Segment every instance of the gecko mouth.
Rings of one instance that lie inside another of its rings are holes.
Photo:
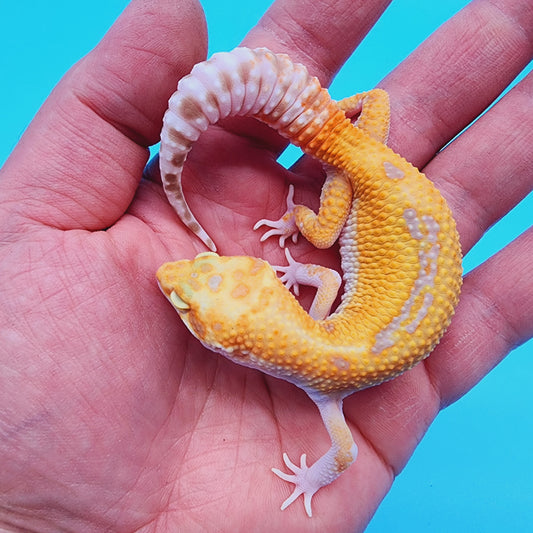
[[[172,291],[169,296],[170,301],[177,311],[186,311],[190,310],[190,308],[189,304],[182,299],[175,291]]]

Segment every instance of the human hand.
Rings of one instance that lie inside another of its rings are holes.
[[[205,32],[198,6],[193,2],[133,3],[100,46],[69,73],[45,105],[2,171],[2,333],[0,391],[2,439],[0,446],[0,524],[40,530],[135,530],[256,529],[361,530],[439,409],[465,392],[516,344],[531,336],[531,268],[526,257],[532,231],[466,278],[461,303],[448,334],[429,360],[392,382],[347,398],[344,408],[361,453],[352,469],[315,497],[315,517],[311,521],[295,506],[281,514],[277,508],[291,489],[270,473],[269,466],[280,465],[282,450],[312,448],[316,456],[328,448],[327,436],[308,431],[320,425],[314,407],[302,392],[285,383],[235,365],[201,348],[184,328],[157,289],[153,272],[163,261],[192,256],[203,247],[183,229],[166,202],[154,172],[139,184],[149,145],[157,140],[162,113],[179,77],[205,56]],[[425,171],[446,196],[456,216],[464,250],[532,187],[528,88],[531,77],[514,90],[467,133],[435,157],[435,152],[481,112],[531,56],[525,40],[516,39],[516,27],[503,23],[505,14],[523,22],[532,18],[526,2],[502,2],[501,13],[479,1],[430,40],[381,84],[392,95],[391,147]],[[224,254],[246,253],[279,260],[275,243],[261,244],[251,228],[258,218],[283,210],[286,181],[298,181],[299,201],[312,206],[321,185],[315,164],[304,159],[290,176],[274,162],[285,143],[264,126],[234,119],[205,133],[192,151],[184,178],[189,204]],[[352,2],[341,1],[322,18],[302,1],[278,2],[244,43],[249,46],[267,46],[307,65],[326,85],[378,13],[380,2],[367,2],[357,11]],[[320,254],[318,262],[336,264],[335,250]],[[294,254],[309,255],[315,251],[303,241]],[[498,41],[486,28],[489,23],[500,32]],[[309,36],[331,35],[326,45]],[[349,8],[358,15],[357,25],[346,14]]]

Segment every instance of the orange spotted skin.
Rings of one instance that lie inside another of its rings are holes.
[[[412,366],[429,354],[449,324],[458,299],[461,282],[461,254],[454,221],[444,200],[435,187],[415,167],[342,117],[334,128],[328,128],[314,137],[312,144],[318,147],[314,154],[330,165],[344,171],[353,190],[357,235],[352,245],[357,247],[357,281],[344,292],[341,308],[327,319],[316,321],[311,319],[266,263],[254,258],[203,255],[192,261],[180,261],[163,265],[157,275],[162,289],[168,296],[173,289],[191,308],[179,314],[191,331],[206,346],[224,353],[238,363],[253,367],[322,393],[355,391],[390,379]],[[299,227],[311,240],[318,218],[346,219],[344,212],[352,203],[352,196],[333,188],[328,195],[327,213],[309,216],[310,230],[305,227],[308,209],[299,205],[302,220]],[[389,340],[379,341],[395,318],[401,316],[406,302],[414,296],[411,308],[397,328],[390,328]],[[415,283],[431,268],[436,269],[432,282],[413,295]],[[409,229],[405,216],[406,209],[415,212],[422,239]],[[415,320],[428,294],[433,301],[416,328],[405,328]],[[386,162],[405,174],[399,179],[389,178],[383,169]],[[428,255],[436,244],[439,251],[426,267],[420,264],[421,255]],[[427,216],[439,226],[433,236],[423,221]],[[223,281],[215,287],[208,283],[213,276],[220,276]],[[304,149],[311,152],[309,143]]]
[[[311,499],[317,490],[333,481],[356,459],[357,449],[342,412],[342,400],[351,393],[390,380],[428,356],[449,325],[458,300],[462,280],[461,253],[456,226],[446,202],[431,182],[406,160],[386,146],[389,124],[388,94],[378,89],[336,102],[301,65],[293,65],[287,57],[264,49],[252,50],[240,48],[203,63],[178,85],[165,118],[160,156],[162,181],[168,197],[183,222],[213,251],[200,254],[194,259],[165,263],[157,271],[158,284],[190,331],[204,346],[239,363],[301,386],[316,404],[333,443],[329,451],[308,468],[304,453],[298,466],[284,454],[285,464],[292,474],[273,468],[275,474],[296,486],[281,508],[282,510],[303,494],[306,513],[311,516]],[[261,237],[279,236],[281,245],[299,232],[317,248],[327,248],[339,239],[344,286],[340,306],[329,314],[340,283],[339,275],[318,265],[300,265],[288,254],[289,267],[275,267],[285,274],[281,279],[266,261],[252,257],[221,257],[215,253],[215,245],[188,208],[181,186],[181,171],[189,148],[206,126],[229,114],[253,116],[273,127],[295,144],[324,163],[326,174],[318,214],[301,205],[294,205],[290,188],[286,212],[278,221],[262,220],[255,225],[272,228]],[[284,284],[297,288],[298,283],[317,286],[317,297],[307,313]]]

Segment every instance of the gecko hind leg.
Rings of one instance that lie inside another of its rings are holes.
[[[354,126],[362,130],[381,143],[386,144],[388,139],[390,118],[390,106],[388,93],[381,89],[373,89],[340,100],[336,102],[337,106],[344,111],[348,118],[352,118],[356,115],[360,115],[354,123]]]
[[[317,248],[329,248],[337,239],[350,211],[352,199],[352,189],[350,181],[343,172],[328,165],[324,165],[326,179],[322,188],[319,211],[315,213],[307,207],[302,205],[296,205],[293,200],[294,189],[292,184],[289,188],[286,211],[279,220],[262,219],[255,224],[254,231],[265,225],[269,229],[261,238],[261,242],[272,236],[279,236],[280,247],[284,247],[286,239],[290,237],[295,243],[298,232],[302,233],[305,238]],[[389,131],[390,104],[388,95],[383,89],[374,89],[338,101],[337,106],[345,113],[348,118],[359,115],[353,126],[362,130],[375,139],[385,144],[387,140]]]
[[[286,200],[286,212],[277,220],[261,219],[253,226],[253,230],[256,230],[263,226],[271,228],[262,235],[260,239],[260,243],[272,236],[279,236],[279,248],[284,248],[286,239],[291,238],[293,243],[297,243],[298,229],[296,225],[294,217],[294,211],[295,205],[293,200],[294,194],[294,186],[290,183],[288,194]]]
[[[280,247],[284,247],[287,238],[292,237],[294,243],[299,231],[314,247],[323,249],[331,247],[338,237],[348,216],[351,207],[352,191],[350,181],[344,173],[328,165],[323,165],[326,173],[326,179],[322,188],[319,210],[317,214],[307,207],[302,205],[296,205],[293,200],[294,187],[290,185],[286,203],[288,208],[279,220],[260,219],[254,226],[254,231],[263,226],[270,228],[259,240],[263,241],[272,236],[279,236]]]

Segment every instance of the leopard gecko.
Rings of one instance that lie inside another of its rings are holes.
[[[241,47],[229,52],[222,52],[197,65],[179,82],[177,90],[170,98],[161,135],[160,164],[162,183],[169,201],[184,224],[210,248],[193,259],[164,263],[157,272],[159,286],[189,330],[204,346],[236,362],[286,380],[303,389],[316,404],[331,439],[331,448],[309,467],[304,453],[297,465],[283,455],[288,472],[273,468],[274,473],[295,487],[282,506],[283,510],[302,494],[307,515],[312,516],[311,498],[320,488],[332,482],[354,462],[358,450],[343,416],[342,400],[354,392],[394,378],[428,356],[448,326],[457,304],[462,280],[461,253],[456,226],[449,207],[437,189],[421,172],[386,145],[389,126],[389,104],[387,92],[376,89],[336,102],[303,65],[293,63],[287,55]],[[293,202],[293,187],[289,187],[286,211],[279,220],[260,220],[255,228],[267,227],[262,239],[277,236],[281,246],[300,233],[317,248],[328,248],[339,240],[342,274],[321,266],[299,264],[286,249],[288,266],[276,268],[284,275],[280,278],[269,262],[250,256],[218,256],[215,244],[191,212],[184,197],[181,181],[182,169],[191,146],[208,126],[228,116],[256,117],[324,164],[325,176],[318,213]],[[300,283],[318,288],[310,310],[305,311],[287,287],[297,289]],[[344,288],[338,308],[329,313],[341,284]]]

